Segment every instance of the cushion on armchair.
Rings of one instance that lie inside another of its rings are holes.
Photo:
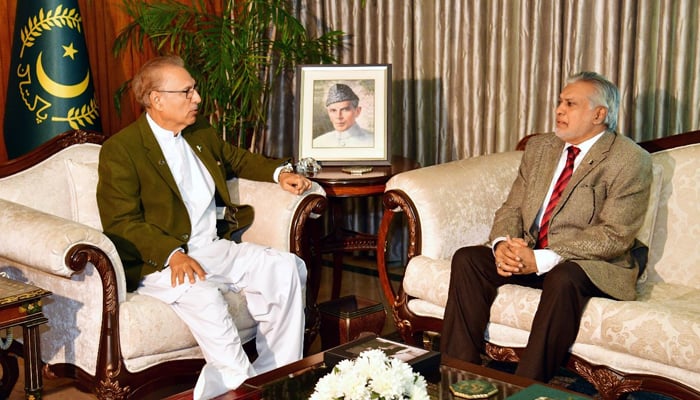
[[[69,182],[68,189],[71,198],[72,214],[72,219],[81,223],[102,231],[102,227],[96,197],[96,189],[98,181],[97,162],[86,163],[66,158],[65,163],[68,173]]]

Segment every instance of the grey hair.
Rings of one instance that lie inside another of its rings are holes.
[[[595,93],[590,100],[593,107],[602,106],[607,109],[607,114],[604,123],[610,131],[616,131],[617,126],[620,98],[619,90],[613,83],[603,76],[594,72],[584,71],[573,75],[568,78],[567,83],[572,83],[581,81],[591,83],[595,88]]]
[[[178,56],[171,55],[167,56],[162,56],[151,59],[144,64],[132,79],[131,84],[131,88],[134,94],[135,99],[143,106],[147,108],[151,106],[149,97],[150,93],[160,87],[162,80],[162,68],[167,67],[180,67],[184,68],[184,61]]]

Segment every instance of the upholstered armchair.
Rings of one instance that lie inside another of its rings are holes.
[[[118,399],[137,398],[156,393],[164,387],[193,387],[204,361],[201,352],[187,327],[167,305],[151,297],[127,292],[122,265],[113,243],[102,233],[95,196],[98,156],[103,136],[97,133],[77,131],[63,134],[31,153],[0,166],[0,270],[13,279],[30,283],[51,291],[53,295],[45,299],[43,310],[49,321],[41,330],[41,351],[45,375],[75,378],[77,386],[102,398]],[[242,235],[244,239],[295,253],[305,260],[310,269],[307,285],[307,308],[311,311],[307,320],[307,344],[314,339],[317,327],[314,315],[317,285],[315,272],[311,270],[311,232],[307,222],[318,217],[326,208],[325,192],[316,184],[301,196],[281,191],[277,184],[234,179],[228,182],[232,200],[267,211],[256,214],[255,223]],[[247,310],[244,297],[230,292],[227,298],[244,342],[254,339],[255,325]]]

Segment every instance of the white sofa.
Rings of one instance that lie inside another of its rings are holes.
[[[571,350],[567,366],[594,384],[603,398],[612,399],[633,391],[652,391],[683,399],[700,398],[700,254],[697,250],[700,233],[700,130],[640,144],[652,153],[654,176],[651,204],[638,238],[649,246],[648,267],[639,280],[637,301],[616,301],[600,298],[592,299],[585,310],[577,339]],[[384,198],[385,213],[380,227],[378,261],[384,294],[392,309],[394,320],[405,341],[415,342],[423,333],[440,333],[447,298],[451,257],[459,247],[487,242],[494,211],[502,204],[515,177],[522,152],[515,151],[461,160],[398,174],[387,183]],[[517,361],[519,350],[525,346],[539,297],[539,290],[512,285],[501,287],[491,310],[491,319],[485,334],[487,354],[495,359]],[[396,215],[404,215],[408,232],[408,263],[400,285],[391,284],[385,258],[386,246],[396,234],[391,224]]]
[[[166,304],[147,296],[127,293],[122,265],[113,243],[102,233],[95,196],[99,145],[104,139],[100,134],[87,132],[70,132],[50,142],[28,155],[0,166],[0,240],[0,271],[19,281],[27,282],[51,291],[53,295],[45,299],[43,310],[49,321],[41,330],[41,352],[47,374],[76,378],[78,387],[109,399],[139,398],[167,386],[183,385],[192,387],[203,364],[201,352],[187,327]],[[319,216],[326,206],[325,191],[316,184],[301,197],[282,191],[277,184],[234,179],[228,182],[233,202],[251,205],[266,212],[257,214],[254,223],[243,235],[243,239],[296,253],[310,263],[308,220]],[[228,297],[237,325],[245,343],[255,336],[255,327],[242,295],[228,293]],[[307,302],[313,309],[316,293],[307,292]],[[312,318],[311,322],[309,342],[315,336],[317,327]]]

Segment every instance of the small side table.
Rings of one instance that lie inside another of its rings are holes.
[[[383,166],[374,166],[371,172],[360,175],[353,175],[343,172],[341,166],[323,166],[320,172],[310,179],[321,185],[326,192],[329,204],[331,223],[331,232],[322,238],[318,247],[318,254],[333,253],[333,281],[331,293],[331,299],[339,299],[342,280],[343,256],[345,252],[373,250],[377,249],[377,236],[373,233],[359,233],[342,227],[339,222],[343,219],[342,199],[380,195],[384,192],[386,182],[393,176],[401,172],[419,168],[419,163],[404,157],[394,156],[391,160],[391,165]],[[320,280],[317,276],[318,282],[311,282],[317,295]],[[320,272],[320,265],[315,267]]]
[[[0,330],[16,326],[22,326],[24,344],[23,349],[25,381],[25,399],[40,399],[43,386],[41,368],[40,334],[39,326],[48,321],[42,311],[42,298],[52,293],[38,287],[9,279],[0,276]],[[6,351],[1,351],[0,356],[3,366],[10,365],[7,361],[8,355]],[[10,392],[16,381],[16,376],[14,382],[6,382],[3,374],[3,388],[7,386]]]

